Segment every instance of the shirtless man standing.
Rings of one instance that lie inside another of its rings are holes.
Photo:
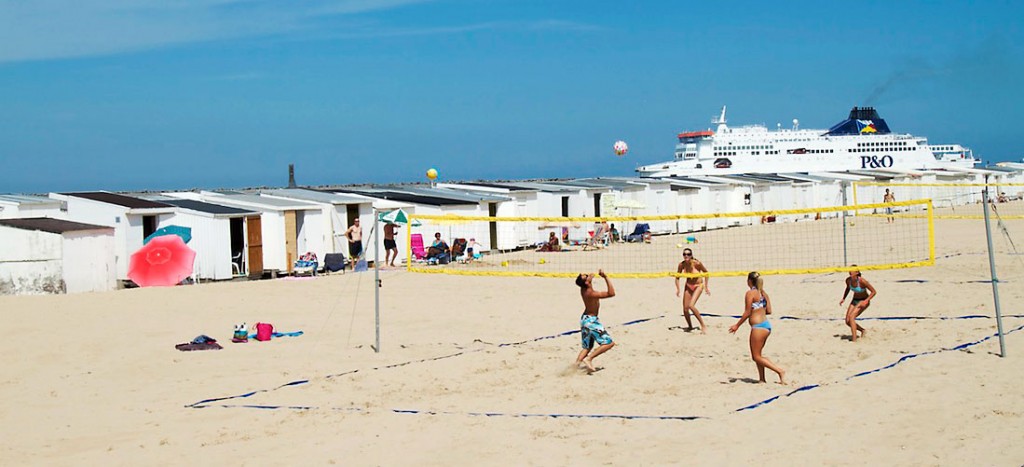
[[[352,226],[347,229],[344,234],[349,243],[349,251],[351,260],[356,261],[361,255],[363,250],[361,241],[362,235],[362,230],[359,218],[355,218]]]
[[[385,265],[392,267],[396,267],[394,263],[397,257],[398,253],[397,245],[395,239],[395,234],[397,229],[397,225],[392,223],[386,223],[383,229],[384,235],[384,245],[386,252]]]
[[[600,305],[599,299],[615,297],[615,291],[613,286],[603,270],[599,270],[597,274],[605,280],[607,291],[601,292],[594,289],[592,283],[594,274],[579,274],[575,282],[580,288],[581,297],[585,308],[580,323],[581,329],[582,349],[576,361],[576,366],[587,369],[588,373],[596,371],[593,365],[593,359],[614,347],[615,343],[599,321],[598,316]],[[595,343],[599,345],[593,349]]]
[[[892,203],[896,201],[894,194],[887,188],[883,197],[883,202],[888,203]],[[887,222],[890,223],[894,222],[895,219],[893,215],[893,210],[891,207],[887,207],[886,210],[887,218]]]

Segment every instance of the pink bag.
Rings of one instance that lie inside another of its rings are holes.
[[[272,338],[273,330],[273,325],[268,323],[256,323],[256,335],[255,339],[259,341],[268,341]]]

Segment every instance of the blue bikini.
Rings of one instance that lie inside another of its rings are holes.
[[[865,288],[860,286],[860,279],[859,275],[856,279],[856,286],[852,285],[848,288],[854,293],[854,295],[858,294],[865,293]],[[864,298],[853,298],[851,303],[854,307],[867,298]]]
[[[767,302],[764,296],[762,295],[759,301],[752,302],[751,307],[751,311],[765,308],[767,306]],[[771,333],[772,327],[769,321],[766,316],[765,321],[755,324],[751,324],[751,327],[754,328],[765,329]]]

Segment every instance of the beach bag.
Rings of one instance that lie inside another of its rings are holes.
[[[256,335],[255,339],[259,341],[268,341],[272,338],[273,330],[273,325],[268,323],[256,323]]]
[[[248,341],[248,329],[245,323],[240,323],[242,324],[235,325],[232,340],[232,342],[239,343],[243,343]]]

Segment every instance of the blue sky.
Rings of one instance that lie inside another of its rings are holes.
[[[803,127],[826,128],[843,119],[853,105],[875,105],[894,131],[925,135],[934,143],[959,142],[990,162],[1024,158],[1017,126],[1024,120],[1022,4],[994,0],[977,7],[965,2],[749,2],[461,0],[371,0],[284,2],[257,0],[0,0],[0,192],[214,188],[285,185],[288,163],[295,163],[299,184],[423,181],[425,169],[435,166],[446,180],[631,175],[635,166],[670,159],[677,131],[707,128],[711,117],[725,104],[732,124],[801,121]],[[612,155],[611,144],[619,138],[630,143],[630,153],[621,159]]]

